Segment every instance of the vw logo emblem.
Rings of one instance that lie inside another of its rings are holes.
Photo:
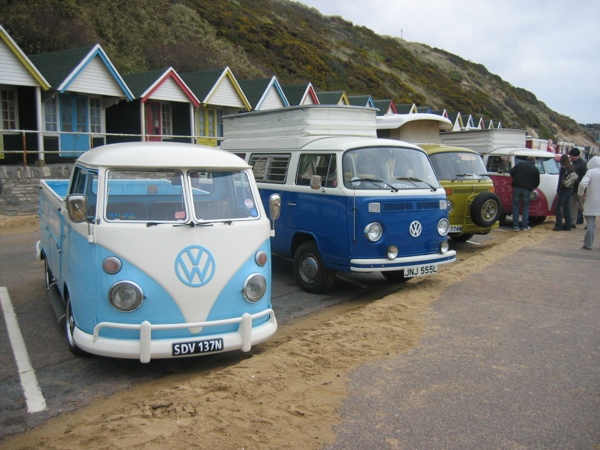
[[[413,221],[410,225],[409,227],[409,231],[412,237],[419,237],[422,232],[422,227],[421,223],[417,221]]]
[[[185,248],[178,254],[175,260],[175,272],[180,281],[186,285],[192,287],[200,287],[205,285],[210,282],[214,275],[216,267],[215,259],[211,253],[204,247],[196,245],[192,245]]]

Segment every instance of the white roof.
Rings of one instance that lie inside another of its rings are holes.
[[[440,115],[429,113],[414,113],[412,114],[390,114],[376,117],[376,123],[377,129],[397,129],[411,122],[437,122],[439,130],[451,130],[453,126],[452,122],[448,119]]]
[[[525,130],[513,129],[508,129],[484,129],[461,131],[442,133],[440,135],[442,142],[447,145],[452,145],[470,148],[484,154],[499,148],[511,147],[516,148],[525,146],[525,142],[526,134]]]
[[[527,148],[519,147],[508,147],[504,148],[500,148],[490,151],[488,155],[493,155],[495,156],[500,155],[513,156],[511,155],[520,156],[526,156],[524,157],[532,156],[538,158],[554,158],[554,154],[543,150],[536,150]]]
[[[238,170],[250,167],[239,157],[231,153],[211,147],[193,144],[156,142],[139,142],[137,143],[126,143],[112,144],[95,148],[86,152],[78,158],[77,162],[88,167],[149,168],[155,169],[166,168],[193,168],[216,169],[229,169]]]
[[[348,136],[305,136],[301,137],[264,138],[250,139],[225,139],[220,147],[229,151],[301,151],[343,151],[363,147],[379,147],[386,146],[411,148],[416,150],[423,151],[417,145],[396,140],[366,137]]]
[[[364,107],[328,105],[304,105],[261,111],[256,111],[225,116],[223,120],[224,130],[224,143],[223,148],[227,148],[227,141],[233,139],[252,140],[262,138],[280,138],[293,137],[298,138],[310,136],[347,136],[376,137],[375,120],[377,109]]]

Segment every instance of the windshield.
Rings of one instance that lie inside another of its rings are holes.
[[[107,221],[143,221],[152,224],[164,222],[187,223],[192,216],[195,222],[254,218],[258,217],[258,211],[246,172],[220,172],[192,170],[185,174],[178,170],[110,170],[107,175],[107,195],[105,217]],[[193,202],[186,201],[189,196],[186,185],[190,186]]]
[[[468,152],[446,152],[429,155],[438,179],[443,180],[468,179],[481,179],[488,176],[481,155]]]
[[[169,220],[185,222],[187,217],[183,192],[182,175],[181,171],[165,170],[154,170],[150,171],[138,170],[110,170],[107,175],[107,195],[105,216],[108,221],[148,221]]]
[[[398,147],[367,147],[348,151],[343,156],[344,185],[350,189],[365,189],[369,190],[378,189],[392,190],[409,189],[438,188],[439,184],[429,160],[424,152],[415,149]]]
[[[545,158],[539,157],[536,158],[536,164],[535,162],[536,167],[541,174],[559,174],[559,169],[557,166],[553,156]],[[527,156],[515,156],[515,165],[519,163],[527,160]]]
[[[192,188],[194,216],[197,221],[228,221],[234,219],[258,218],[258,211],[255,199],[251,189],[247,173],[243,172],[216,172],[195,170],[189,172],[189,177]]]

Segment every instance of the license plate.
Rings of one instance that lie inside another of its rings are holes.
[[[404,269],[404,277],[406,278],[420,276],[429,275],[438,273],[438,269],[436,264],[432,264],[430,265],[412,266]]]
[[[223,339],[221,338],[214,339],[202,340],[178,343],[172,343],[172,356],[182,356],[214,352],[223,350]]]
[[[462,232],[462,225],[460,226],[450,226],[449,229],[449,233],[453,233]]]

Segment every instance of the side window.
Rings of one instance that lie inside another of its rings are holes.
[[[486,168],[488,172],[495,173],[501,173],[510,170],[510,164],[507,164],[506,158],[499,156],[490,156],[487,162],[487,166]]]
[[[306,186],[310,185],[311,179],[313,175],[317,175],[321,176],[321,185],[324,187],[337,187],[336,154],[323,154],[319,155],[311,154],[302,154],[299,159],[298,170],[296,176],[296,184]]]
[[[72,176],[73,181],[71,185],[70,194],[84,194],[85,185],[86,171],[85,171],[78,167],[75,167],[73,177]]]
[[[257,182],[277,183],[281,184],[285,183],[287,172],[289,167],[290,155],[288,154],[251,154],[249,161],[249,165],[252,166],[254,176]]]
[[[87,214],[90,219],[94,218],[96,214],[97,192],[97,172],[78,167],[75,167],[73,177],[73,181],[71,185],[70,194],[83,194],[87,197],[88,205],[88,209]]]

